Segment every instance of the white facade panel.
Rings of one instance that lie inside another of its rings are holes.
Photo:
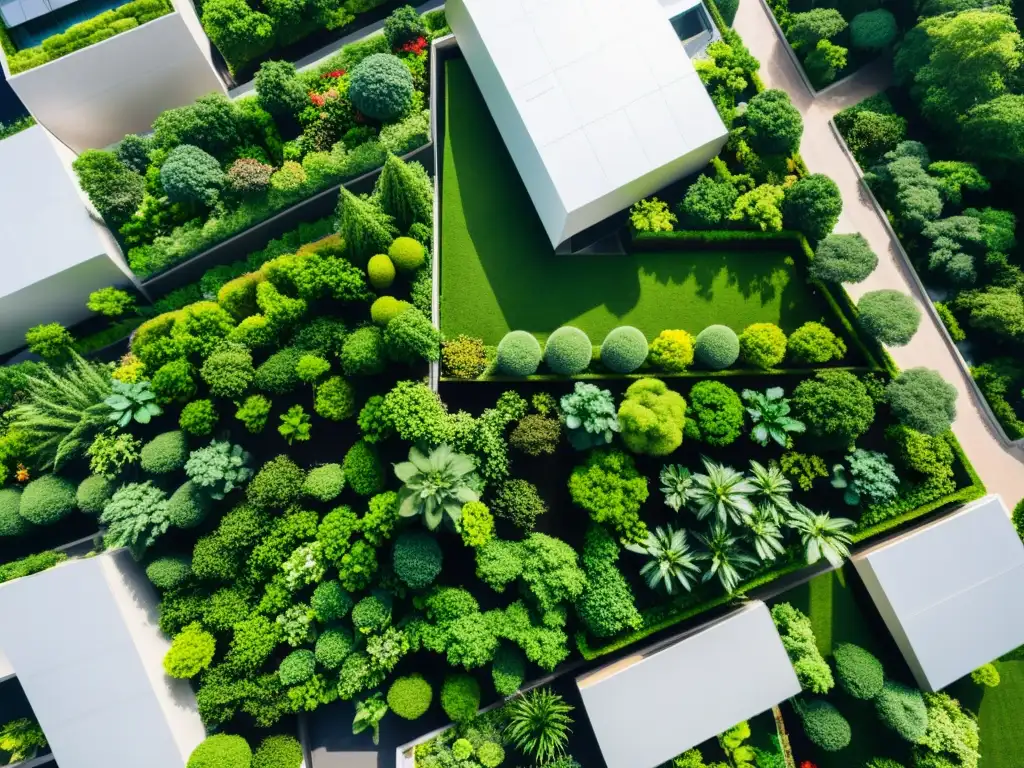
[[[654,768],[738,723],[767,710],[800,692],[800,685],[765,604],[756,601],[719,621],[665,648],[626,659],[577,679],[584,705],[608,768]]]
[[[856,555],[853,562],[921,688],[935,692],[1024,643],[1024,612],[1014,609],[1024,588],[1024,548],[999,497],[989,495],[947,518]]]
[[[702,169],[723,147],[728,134],[661,5],[655,0],[450,0],[445,12],[470,68],[551,241],[555,245],[676,180]]]

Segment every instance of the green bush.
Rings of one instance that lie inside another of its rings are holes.
[[[938,372],[925,368],[911,368],[900,373],[886,388],[886,398],[894,416],[905,426],[930,436],[937,436],[948,430],[955,419],[957,392],[954,386],[944,380]]]
[[[390,54],[378,53],[363,59],[350,74],[348,94],[354,108],[366,116],[381,122],[393,122],[405,115],[412,105],[414,88],[412,75],[399,58]]]
[[[908,344],[920,326],[921,314],[914,301],[908,294],[893,289],[883,289],[863,294],[857,305],[859,322],[865,331],[880,342],[892,346],[902,346]]]
[[[802,720],[805,733],[810,741],[827,752],[837,752],[848,746],[851,739],[851,731],[849,723],[833,704],[823,700],[812,700],[801,705],[798,710]]]
[[[432,689],[429,683],[419,674],[414,674],[409,676],[397,678],[390,687],[387,694],[387,701],[392,711],[398,716],[404,719],[411,720],[417,719],[426,713],[430,706],[432,699]]]
[[[703,381],[693,386],[690,392],[690,408],[685,428],[685,436],[689,439],[699,440],[713,446],[723,447],[732,443],[742,434],[744,415],[743,405],[738,394],[724,383],[713,381]]]
[[[495,689],[499,695],[508,696],[517,692],[525,679],[525,667],[526,661],[522,651],[517,647],[504,642],[499,648],[495,655],[492,666],[492,678]]]
[[[793,184],[787,188],[782,208],[784,225],[789,229],[795,229],[802,232],[813,241],[820,241],[830,234],[836,223],[842,210],[842,196],[836,183],[829,177],[823,174],[811,174],[800,178]]]
[[[32,327],[26,333],[25,338],[30,352],[37,354],[47,360],[59,361],[68,355],[74,344],[74,339],[68,330],[61,324],[55,322]]]
[[[155,559],[146,568],[146,576],[154,586],[163,591],[172,590],[186,582],[192,572],[190,560],[183,556],[166,556]]]
[[[255,370],[254,383],[258,389],[269,394],[282,395],[290,393],[300,383],[295,369],[299,359],[304,355],[304,351],[293,347],[286,347],[273,354]]]
[[[322,417],[334,421],[342,421],[355,415],[355,391],[353,386],[340,376],[335,376],[328,379],[317,387],[314,404],[314,411]]]
[[[179,420],[179,425],[184,432],[199,436],[205,436],[211,434],[218,419],[218,415],[211,401],[206,398],[189,403],[183,408]]]
[[[395,575],[408,586],[414,589],[422,589],[434,582],[442,569],[442,551],[435,537],[420,531],[411,531],[403,534],[396,539],[393,552],[393,564]]]
[[[168,501],[167,508],[167,515],[170,522],[178,528],[187,529],[193,528],[199,525],[206,519],[210,506],[208,498],[203,492],[201,487],[191,481],[188,481],[175,490]]]
[[[389,322],[384,331],[384,343],[387,354],[391,359],[401,363],[414,364],[420,361],[435,361],[439,360],[441,338],[440,332],[420,310],[408,305],[399,315]]]
[[[585,332],[572,326],[564,326],[557,329],[549,336],[544,349],[544,362],[554,374],[573,376],[585,371],[589,365],[592,357],[593,349],[590,340]]]
[[[547,512],[547,507],[536,486],[528,481],[516,477],[507,481],[500,486],[492,502],[494,513],[498,516],[509,520],[519,528],[525,531],[533,530],[538,517]]]
[[[842,339],[838,337],[827,327],[817,322],[810,321],[796,329],[790,336],[787,343],[789,356],[794,362],[802,364],[820,364],[836,360],[840,360],[846,355],[846,346]]]
[[[497,346],[496,366],[498,371],[506,375],[517,377],[524,377],[532,375],[536,372],[543,354],[539,341],[529,331],[509,331],[502,339]]]
[[[301,745],[293,736],[285,735],[275,735],[265,738],[257,749],[253,756],[251,768],[300,768],[303,760],[303,753]]]
[[[800,112],[791,104],[788,94],[775,88],[757,93],[749,102],[745,115],[750,146],[759,154],[771,155],[775,154],[790,155],[798,151],[803,131],[803,124]]]
[[[265,463],[253,478],[246,489],[247,498],[252,505],[258,509],[285,509],[299,494],[305,479],[305,473],[287,456],[281,455]]]
[[[371,496],[384,490],[384,470],[374,448],[364,439],[356,442],[346,453],[343,463],[344,474],[350,488],[356,493],[362,496]]]
[[[373,326],[365,326],[355,330],[345,341],[340,356],[340,360],[345,374],[351,376],[374,375],[381,373],[386,366],[383,333],[380,328]]]
[[[388,289],[394,281],[396,274],[395,266],[389,257],[383,254],[377,254],[370,258],[367,265],[367,273],[370,284],[374,289],[379,291]]]
[[[819,243],[810,266],[810,273],[814,278],[825,282],[840,283],[859,283],[866,279],[876,268],[879,259],[861,233],[855,234],[830,234]]]
[[[480,705],[481,691],[479,683],[473,677],[463,674],[448,676],[443,683],[441,694],[441,705],[443,710],[454,723],[466,723],[475,718]]]
[[[87,308],[107,317],[116,318],[129,313],[133,313],[136,308],[135,297],[126,291],[112,287],[106,287],[93,292],[88,296]]]
[[[798,417],[807,424],[809,432],[818,437],[840,445],[850,445],[870,428],[875,416],[874,404],[863,383],[852,374],[845,371],[819,371],[814,378],[803,381],[794,389],[792,402]]]
[[[573,503],[588,511],[593,521],[599,523],[608,523],[624,542],[641,542],[647,538],[647,529],[638,513],[649,492],[647,479],[637,471],[633,459],[623,451],[595,450],[589,453],[585,464],[575,467],[567,483]]]
[[[353,606],[353,599],[337,580],[318,583],[311,599],[311,607],[318,620],[325,624],[342,619],[346,616]]]
[[[142,447],[140,454],[140,467],[149,474],[167,474],[181,470],[185,465],[189,455],[189,448],[185,434],[179,430],[174,430],[156,436]]]
[[[876,712],[883,723],[907,741],[915,744],[920,742],[928,728],[928,712],[920,691],[889,680],[875,699]]]
[[[307,649],[299,649],[292,652],[281,661],[278,670],[278,675],[282,685],[289,686],[296,685],[304,682],[314,675],[316,663],[314,652]]]
[[[788,603],[781,603],[771,608],[771,616],[793,665],[802,689],[806,692],[818,694],[828,693],[835,684],[831,669],[818,650],[810,618]]]
[[[217,734],[208,737],[196,747],[189,758],[186,768],[251,768],[252,754],[251,750],[244,738],[235,735]]]
[[[0,537],[14,537],[23,535],[30,530],[31,524],[18,513],[21,499],[21,490],[16,488],[2,488],[0,492]],[[105,477],[93,476],[98,477],[109,484]]]
[[[888,10],[879,8],[875,10],[860,13],[854,16],[850,23],[850,36],[852,48],[870,51],[877,51],[887,48],[893,44],[898,32],[896,20],[892,13]]]
[[[201,369],[201,376],[213,395],[230,399],[239,398],[251,384],[254,377],[254,372],[252,354],[244,346],[233,344],[226,344],[206,358]]]
[[[261,64],[255,75],[254,82],[257,102],[261,108],[276,118],[291,119],[301,111],[308,103],[308,97],[305,89],[300,82],[294,64],[284,61],[269,61]]]
[[[99,515],[106,503],[112,496],[115,490],[114,482],[105,476],[99,475],[90,475],[83,480],[76,492],[76,502],[79,509],[88,514]],[[3,506],[0,502],[0,511]],[[0,512],[0,518],[4,514]]]
[[[344,474],[339,464],[327,464],[315,468],[309,471],[302,486],[302,493],[323,502],[327,502],[336,498],[341,492],[344,486]]]
[[[693,363],[695,339],[685,330],[663,330],[650,345],[649,360],[653,366],[667,372],[683,372]]]
[[[505,752],[502,746],[498,743],[494,741],[484,741],[477,749],[477,759],[483,768],[497,768],[504,762],[505,756]]]
[[[384,24],[383,33],[390,49],[395,50],[406,42],[413,41],[420,37],[429,37],[428,33],[423,21],[413,7],[406,5],[398,8],[387,17]]]
[[[662,380],[642,377],[628,387],[618,412],[620,433],[624,443],[632,452],[658,456],[668,455],[681,445],[685,420],[686,402],[679,393],[669,389]]]
[[[424,264],[426,259],[426,254],[424,246],[414,238],[402,236],[395,239],[388,250],[388,255],[397,270],[407,273],[413,272]]]
[[[159,403],[182,402],[190,400],[196,392],[196,384],[193,376],[194,368],[187,360],[179,358],[166,363],[156,370],[151,381],[152,390],[156,395]]]
[[[211,155],[198,147],[186,144],[175,147],[168,155],[160,171],[160,182],[169,200],[173,203],[200,204],[208,206],[214,206],[225,183],[225,175],[218,161]]]
[[[372,304],[370,310],[371,317],[376,326],[385,327],[400,314],[411,306],[408,302],[402,301],[392,296],[379,296]]]
[[[858,646],[846,642],[837,646],[833,652],[837,678],[840,685],[847,693],[857,699],[868,700],[874,699],[881,691],[884,683],[884,672],[881,662],[869,652]]]
[[[212,662],[216,648],[215,638],[197,623],[187,626],[173,638],[170,648],[163,660],[164,671],[169,677],[187,679],[196,676]]]
[[[694,346],[694,360],[703,367],[713,370],[722,370],[734,364],[740,355],[740,345],[739,340],[735,332],[727,326],[721,325],[711,325],[700,332],[696,338]]]
[[[633,326],[621,326],[610,331],[602,343],[600,350],[600,359],[603,365],[613,372],[620,373],[631,373],[640,367],[646,360],[648,352],[648,344],[643,332]]]
[[[27,484],[22,492],[19,513],[25,520],[37,525],[51,525],[62,519],[74,511],[77,507],[75,486],[69,481],[55,475],[43,475]]]
[[[240,420],[249,433],[258,434],[264,429],[271,410],[271,401],[263,395],[250,395],[239,407],[235,414],[236,419]]]
[[[993,663],[988,663],[971,672],[970,678],[975,684],[992,688],[996,687],[1000,684],[1001,680],[999,672]]]
[[[335,628],[331,628],[324,631],[318,638],[315,645],[315,660],[328,670],[338,669],[344,660],[354,650],[354,644],[351,634],[344,630]]]
[[[475,379],[483,373],[487,366],[487,352],[482,340],[464,335],[460,335],[456,338],[443,341],[441,347],[442,368],[447,376],[466,379]]]
[[[68,559],[66,554],[50,551],[40,552],[0,566],[0,583],[2,583],[44,571]]]
[[[82,189],[105,221],[115,227],[121,226],[135,214],[144,197],[145,183],[141,175],[131,170],[111,152],[102,150],[86,150],[72,164]]]
[[[767,369],[780,365],[786,354],[786,336],[779,327],[771,323],[756,323],[747,326],[738,338],[740,349],[740,356],[744,362],[756,368]]]

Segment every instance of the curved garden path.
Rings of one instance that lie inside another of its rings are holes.
[[[897,246],[860,184],[857,169],[828,124],[836,112],[884,89],[889,85],[890,71],[884,63],[866,67],[840,85],[816,97],[810,93],[778,36],[762,0],[742,0],[733,26],[761,64],[760,75],[766,87],[785,90],[804,118],[804,132],[800,150],[809,170],[828,174],[839,186],[843,199],[843,212],[836,227],[837,232],[861,232],[879,256],[879,266],[864,282],[846,287],[855,300],[868,291],[884,288],[898,289],[911,295],[921,306],[926,301],[902,266]],[[1010,509],[1024,496],[1024,452],[1004,446],[992,431],[970,389],[966,378],[929,313],[922,311],[922,325],[909,345],[889,350],[900,368],[923,366],[935,369],[958,389],[957,417],[952,429],[989,491],[1000,494]]]

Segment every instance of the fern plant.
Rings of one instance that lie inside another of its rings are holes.
[[[292,405],[287,412],[280,417],[282,422],[277,430],[290,446],[296,441],[306,441],[310,439],[311,421],[301,405]]]

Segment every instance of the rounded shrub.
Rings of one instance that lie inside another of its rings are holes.
[[[251,384],[255,374],[251,352],[243,345],[228,343],[210,355],[203,364],[200,373],[203,380],[208,386],[212,395],[232,399],[239,398]]]
[[[413,272],[424,264],[426,260],[426,252],[424,246],[418,241],[410,237],[401,236],[395,239],[389,248],[388,256],[398,271],[405,272]]]
[[[246,489],[247,498],[252,505],[258,509],[284,509],[299,495],[306,474],[289,456],[281,455],[265,463],[250,482]]]
[[[602,343],[600,350],[600,359],[603,365],[613,372],[620,373],[631,373],[640,367],[646,360],[648,353],[648,343],[642,331],[632,326],[620,326],[609,332]]]
[[[282,685],[287,686],[297,685],[309,679],[315,673],[316,663],[314,652],[307,649],[299,649],[292,652],[281,661],[278,670],[278,674]]]
[[[532,530],[538,517],[547,512],[547,507],[536,486],[528,481],[520,478],[513,478],[504,482],[499,488],[493,499],[493,509],[495,515],[509,520],[520,529],[528,531]]]
[[[686,330],[663,330],[650,345],[649,358],[653,366],[665,372],[684,372],[694,361],[694,339]]]
[[[381,296],[372,303],[370,311],[372,321],[377,325],[383,327],[400,314],[411,306],[409,303],[398,299],[392,296]]]
[[[920,325],[921,313],[914,301],[908,294],[892,289],[882,289],[864,294],[860,299],[857,306],[860,325],[869,334],[882,343],[892,346],[903,346],[910,342]]]
[[[198,147],[183,143],[171,150],[160,170],[160,181],[169,200],[175,203],[196,203],[208,206],[215,204],[225,183],[225,175],[218,161],[211,155]]]
[[[179,358],[168,362],[159,367],[152,376],[151,387],[159,403],[182,402],[188,401],[195,395],[197,387],[193,375],[194,371],[193,366],[185,359]]]
[[[238,735],[216,734],[207,738],[197,746],[189,758],[186,768],[251,768],[252,762],[252,752],[246,740]]]
[[[373,326],[365,326],[355,330],[345,341],[339,357],[345,374],[351,376],[374,375],[382,372],[386,365],[386,352],[382,332],[380,328]]]
[[[153,585],[159,589],[165,591],[174,589],[184,583],[192,573],[190,561],[187,557],[180,556],[166,556],[155,559],[146,567],[146,576]]]
[[[472,720],[476,715],[479,708],[481,697],[481,688],[476,679],[466,674],[458,674],[447,677],[443,684],[441,694],[441,705],[443,710],[454,723],[463,723]]]
[[[216,648],[215,637],[196,623],[187,626],[173,638],[170,648],[163,661],[165,673],[171,677],[185,679],[194,677],[211,664]]]
[[[745,363],[757,368],[768,369],[779,365],[785,357],[787,341],[785,334],[777,325],[770,323],[756,323],[747,326],[738,338],[740,349],[740,356]]]
[[[253,756],[251,768],[300,768],[303,760],[303,753],[301,745],[297,739],[288,735],[275,735],[265,738],[257,749]]]
[[[459,738],[452,743],[451,750],[452,755],[456,760],[461,761],[469,760],[473,753],[473,749],[472,742],[465,738]]]
[[[673,452],[682,443],[686,409],[686,403],[682,395],[670,389],[660,379],[642,378],[633,382],[627,389],[619,408],[618,415],[621,436],[627,448],[633,452],[657,456],[665,456]]]
[[[327,502],[336,498],[341,492],[344,486],[344,474],[340,464],[326,464],[309,470],[302,487],[303,494],[323,502]]]
[[[877,266],[878,258],[862,234],[830,234],[818,244],[810,269],[811,276],[821,281],[835,283],[859,283],[868,277]]]
[[[497,347],[496,364],[498,371],[506,375],[518,377],[525,377],[536,373],[543,354],[539,341],[528,331],[516,330],[508,333],[502,338]]]
[[[390,599],[381,592],[382,596],[372,595],[364,598],[355,604],[352,610],[352,623],[356,630],[365,635],[374,633],[384,628],[390,623],[391,615]]]
[[[690,405],[685,426],[685,435],[687,439],[699,440],[713,446],[721,447],[733,443],[742,433],[745,411],[739,395],[731,388],[719,381],[702,381],[693,386],[690,392]]]
[[[827,752],[835,752],[843,749],[849,745],[851,738],[851,731],[849,723],[833,704],[820,699],[810,701],[802,705],[799,711],[805,732],[810,741]]]
[[[735,363],[739,356],[740,350],[739,340],[735,332],[727,326],[721,325],[711,325],[700,332],[695,340],[694,357],[695,361],[703,367],[713,370],[720,370],[728,368]]]
[[[875,699],[876,712],[883,723],[907,741],[917,744],[924,736],[928,727],[928,715],[926,705],[920,691],[889,680]]]
[[[442,551],[435,537],[420,531],[414,531],[401,534],[395,542],[393,552],[393,565],[395,573],[405,584],[414,589],[422,589],[434,582],[442,568]]]
[[[389,47],[393,50],[398,48],[404,43],[416,40],[421,37],[428,38],[428,32],[422,18],[416,10],[410,6],[403,6],[398,8],[388,16],[384,24],[383,33]]]
[[[849,33],[852,47],[858,49],[870,51],[878,51],[889,47],[895,40],[897,33],[897,25],[894,15],[887,9],[877,9],[860,13],[854,16],[850,23]]]
[[[366,440],[358,440],[346,453],[343,463],[343,471],[350,488],[356,493],[362,496],[371,496],[384,490],[385,481],[383,468],[375,450]]]
[[[835,647],[833,655],[838,682],[847,693],[857,699],[868,700],[874,699],[881,691],[885,681],[882,664],[876,657],[861,647],[847,643]]]
[[[185,434],[180,429],[159,434],[143,446],[140,452],[140,467],[149,474],[166,474],[180,470],[184,467],[189,455],[189,448]]]
[[[317,662],[327,669],[332,670],[339,668],[344,660],[354,650],[354,642],[351,634],[345,630],[336,628],[330,628],[321,633],[316,642],[314,654]]]
[[[585,332],[573,326],[564,326],[557,329],[549,336],[544,349],[544,362],[552,373],[571,376],[584,372],[590,364],[593,352],[593,348],[589,338]]]
[[[322,582],[316,586],[311,599],[311,607],[317,619],[325,624],[342,619],[346,616],[353,606],[353,599],[337,580]]]
[[[492,741],[485,741],[477,748],[477,759],[483,768],[497,768],[505,761],[505,752],[503,748],[499,743]]]
[[[76,492],[76,501],[79,509],[88,514],[98,515],[103,512],[103,508],[113,495],[116,489],[113,481],[101,475],[90,475],[81,482]]]
[[[176,489],[167,502],[167,514],[171,524],[179,528],[186,529],[197,527],[206,519],[210,506],[209,497],[203,493],[202,488],[191,481],[187,481]]]
[[[376,290],[384,290],[390,287],[394,281],[396,274],[395,265],[388,256],[383,254],[377,254],[370,258],[367,265],[367,273],[370,284]]]
[[[955,419],[957,392],[954,386],[945,381],[937,371],[920,367],[903,371],[886,387],[886,398],[892,412],[903,425],[926,435],[937,436],[948,430]]]
[[[37,525],[49,525],[58,522],[77,508],[76,495],[76,488],[70,481],[55,475],[44,475],[31,482],[24,488],[18,513],[26,520]]]
[[[417,719],[427,712],[432,700],[432,689],[429,683],[419,674],[415,674],[396,679],[389,689],[386,698],[391,710],[398,716],[404,719],[411,720]]]
[[[30,530],[31,524],[23,517],[19,513],[22,491],[16,488],[5,488],[0,490],[0,537],[14,537],[22,535]]]
[[[986,687],[994,688],[1000,684],[1001,680],[1000,675],[995,665],[991,663],[986,664],[971,672],[971,680],[976,684]]]
[[[381,122],[392,122],[403,116],[409,109],[412,103],[414,90],[413,78],[408,68],[395,56],[384,52],[368,56],[355,67],[350,76],[348,94],[354,108],[368,117]]]
[[[820,364],[836,360],[840,360],[846,355],[846,346],[842,339],[836,336],[829,328],[818,322],[810,321],[796,329],[790,336],[787,343],[790,358],[793,362],[801,364]]]
[[[179,419],[179,425],[185,432],[198,436],[206,436],[211,434],[218,419],[218,415],[211,401],[206,398],[188,403],[183,409]]]
[[[303,350],[293,347],[287,347],[273,354],[256,369],[254,380],[255,386],[260,390],[269,394],[282,395],[291,392],[299,383],[296,368],[298,361],[304,354]]]

